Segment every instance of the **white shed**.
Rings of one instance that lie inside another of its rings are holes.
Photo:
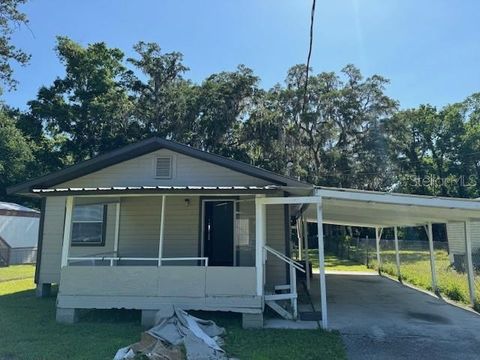
[[[16,264],[34,263],[36,259],[38,236],[39,221],[40,215],[39,211],[13,203],[4,202],[0,202],[0,266],[6,266]]]
[[[447,225],[447,231],[448,241],[450,253],[450,259],[452,263],[455,262],[460,266],[463,266],[464,257],[466,252],[465,233],[465,222],[449,222]],[[480,253],[480,221],[476,220],[471,220],[471,241],[472,251],[474,258],[475,265],[480,261],[478,254]]]

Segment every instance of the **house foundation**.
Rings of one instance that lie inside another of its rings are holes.
[[[244,329],[255,328],[263,328],[264,324],[263,317],[263,313],[243,313],[242,316],[242,326]]]
[[[57,306],[56,315],[56,321],[60,323],[68,324],[72,324],[78,321],[79,315],[79,309],[71,308],[58,308]]]
[[[49,297],[51,294],[51,284],[49,283],[38,283],[36,287],[36,297],[42,298],[45,297]]]

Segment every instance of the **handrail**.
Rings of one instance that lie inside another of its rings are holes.
[[[303,268],[303,264],[294,260],[290,258],[278,251],[266,245],[264,246],[269,249],[267,249],[267,250],[273,253],[279,257],[281,257],[287,262],[291,262],[297,265],[298,266]]]
[[[98,258],[110,256],[113,257],[118,257],[118,251],[107,251],[105,252],[100,252],[92,254],[87,254],[80,257],[84,258]]]
[[[69,257],[67,261],[110,261],[111,266],[113,266],[113,261],[157,261],[160,259],[156,258],[132,257],[123,257],[115,256],[117,257],[103,256],[93,256],[91,257]],[[204,266],[208,267],[208,257],[178,257],[176,258],[161,258],[161,261],[204,261]]]
[[[266,245],[264,245],[264,249],[269,252],[276,256],[281,260],[289,264],[293,267],[302,272],[305,273],[305,270],[301,264],[281,253],[274,249]]]
[[[303,267],[303,266],[300,262],[296,261],[291,258],[290,258],[278,251],[270,247],[269,246],[270,251],[276,253],[277,255],[282,257],[292,262],[301,267]]]

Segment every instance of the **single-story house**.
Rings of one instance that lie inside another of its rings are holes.
[[[316,223],[318,232],[322,324],[325,329],[328,325],[323,249],[323,224],[381,227],[425,225],[438,222],[465,221],[468,227],[472,218],[480,218],[480,202],[473,200],[428,197],[319,187],[261,169],[257,167],[160,138],[151,138],[74,165],[65,169],[9,188],[7,192],[42,198],[39,248],[35,280],[39,297],[47,294],[52,283],[58,284],[57,307],[57,321],[74,322],[80,309],[100,309],[121,308],[141,310],[143,323],[151,322],[155,312],[175,305],[184,309],[242,312],[244,327],[262,327],[264,307],[269,306],[284,317],[297,318],[296,271],[309,271],[291,258],[291,223],[300,220]],[[377,244],[381,235],[377,230]]]
[[[0,266],[6,266],[18,264],[22,264],[35,263],[36,258],[38,235],[40,212],[18,204],[6,202],[0,202]]]

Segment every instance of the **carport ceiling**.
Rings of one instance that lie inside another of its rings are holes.
[[[329,224],[371,227],[412,226],[424,225],[429,222],[436,223],[445,223],[451,221],[464,221],[469,218],[480,218],[480,201],[467,199],[449,198],[384,193],[330,188],[318,188],[315,195],[323,198],[323,222]],[[316,223],[316,205],[309,205],[304,213],[308,221]]]

